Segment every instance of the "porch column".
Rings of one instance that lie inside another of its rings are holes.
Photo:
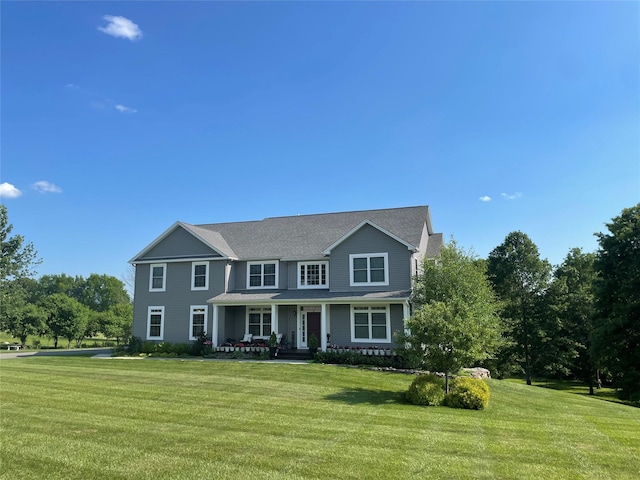
[[[409,334],[410,332],[407,326],[407,321],[410,317],[410,308],[409,301],[405,300],[403,304],[403,321],[404,331],[405,335]]]
[[[320,343],[320,347],[322,351],[326,351],[327,347],[327,340],[326,336],[327,332],[327,304],[322,302],[321,307],[321,322],[320,329],[321,327],[320,335],[321,333]]]
[[[272,303],[271,308],[272,332],[274,332],[277,334],[281,332],[278,331],[278,317],[277,310],[278,312],[277,305]],[[269,334],[271,333],[270,331]]]
[[[211,336],[212,346],[218,346],[218,335],[219,313],[219,306],[214,304],[213,306],[212,327]]]

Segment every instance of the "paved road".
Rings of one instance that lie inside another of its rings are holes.
[[[13,359],[22,357],[41,356],[61,356],[84,355],[96,355],[100,354],[111,353],[112,349],[107,347],[108,348],[66,349],[49,350],[27,351],[12,351],[0,354],[0,360],[9,359]]]

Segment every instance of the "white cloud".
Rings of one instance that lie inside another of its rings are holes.
[[[21,191],[13,185],[7,182],[3,182],[5,183],[0,184],[0,198],[16,198],[22,195]]]
[[[65,88],[73,89],[77,89],[81,88],[79,86],[72,83],[69,83],[65,85]]]
[[[479,200],[483,202],[487,202],[491,201],[491,197],[486,195],[479,197]]]
[[[512,194],[502,193],[501,192],[501,196],[505,199],[510,200],[515,200],[520,198],[524,195],[520,192],[516,192]]]
[[[35,190],[41,193],[61,193],[62,189],[56,185],[47,181],[38,181],[33,184],[32,187]]]
[[[115,104],[115,109],[122,113],[137,113],[137,110],[133,108],[127,107],[123,105],[119,104],[117,104],[116,106]]]
[[[98,27],[99,30],[107,34],[117,38],[126,38],[132,41],[142,38],[142,32],[137,24],[134,23],[125,17],[119,16],[106,15],[102,18],[108,22],[107,27]]]

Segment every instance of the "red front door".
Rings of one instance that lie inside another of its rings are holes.
[[[309,343],[309,339],[314,332],[318,340],[318,345],[321,345],[321,329],[320,324],[321,314],[318,312],[307,312],[307,346]]]

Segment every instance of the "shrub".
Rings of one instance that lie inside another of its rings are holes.
[[[445,397],[444,386],[444,379],[434,374],[424,374],[416,377],[405,394],[406,399],[411,403],[416,405],[435,406],[442,404]]]
[[[143,346],[143,341],[140,337],[134,336],[129,340],[128,345],[127,352],[130,354],[137,354],[141,352],[142,344]]]
[[[484,409],[488,405],[490,394],[489,388],[486,382],[482,380],[469,377],[458,377],[452,380],[449,394],[445,395],[444,405],[454,408],[477,409],[475,410]]]
[[[391,367],[401,369],[409,368],[405,358],[401,356],[374,356],[362,355],[359,351],[353,350],[339,352],[317,352],[313,359],[319,363],[352,365],[368,365],[378,367]]]
[[[156,353],[158,350],[158,344],[152,341],[144,341],[141,346],[140,349],[140,353],[150,354],[152,353]]]

